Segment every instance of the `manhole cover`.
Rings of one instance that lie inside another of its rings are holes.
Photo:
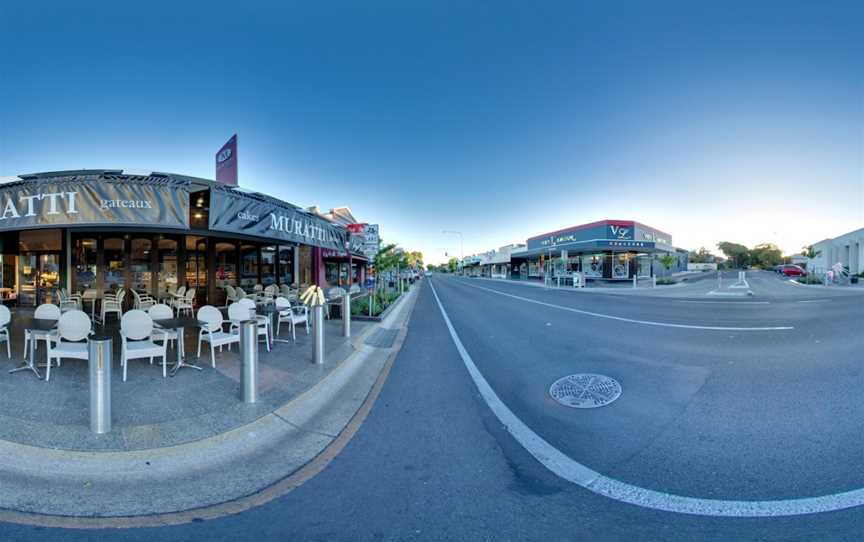
[[[604,406],[616,400],[622,393],[621,385],[614,379],[603,375],[593,374],[575,374],[561,378],[552,384],[549,391],[551,397],[563,405],[575,408],[595,408]]]

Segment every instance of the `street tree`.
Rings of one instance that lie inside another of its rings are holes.
[[[705,247],[701,247],[696,251],[690,252],[689,257],[689,263],[710,263],[714,261],[714,256]]]
[[[737,243],[727,242],[721,242],[716,245],[720,251],[724,253],[733,267],[744,267],[749,264],[750,250],[745,246]]]
[[[808,269],[812,260],[819,257],[823,251],[815,249],[813,245],[808,245],[803,247],[802,248],[802,255],[808,259],[807,263],[805,264]]]
[[[678,259],[675,255],[669,254],[667,253],[660,257],[659,260],[661,264],[667,271],[667,273],[671,271],[672,267],[677,263]]]
[[[447,266],[450,273],[454,273],[457,271],[458,265],[458,260],[454,257],[448,261],[448,262]]]
[[[771,243],[763,243],[755,246],[749,251],[749,264],[765,268],[768,268],[783,263],[782,251],[775,245]]]

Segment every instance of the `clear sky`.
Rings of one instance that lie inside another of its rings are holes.
[[[531,235],[605,218],[637,220],[672,234],[675,245],[692,249],[726,240],[744,243],[775,242],[787,251],[864,226],[864,4],[860,2],[526,2],[437,0],[426,2],[192,2],[3,2],[0,12],[0,175],[78,168],[111,168],[165,171],[213,178],[215,151],[235,132],[239,134],[240,184],[303,206],[349,205],[360,220],[380,223],[383,239],[425,252],[427,262],[444,261],[444,251],[458,255],[459,239],[440,230],[462,230],[466,254],[524,240]]]

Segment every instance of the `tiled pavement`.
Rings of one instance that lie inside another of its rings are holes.
[[[211,367],[206,342],[199,363],[203,370],[181,369],[175,377],[163,378],[158,361],[151,366],[146,359],[129,361],[127,382],[122,382],[119,359],[119,337],[115,337],[112,371],[112,396],[113,430],[105,435],[95,435],[89,431],[89,389],[87,361],[65,359],[61,368],[53,367],[50,382],[40,380],[29,370],[8,375],[8,370],[20,364],[23,357],[23,324],[31,317],[31,310],[13,310],[13,360],[7,360],[4,345],[0,347],[0,439],[41,447],[75,450],[133,450],[169,446],[213,436],[248,423],[274,410],[317,383],[354,350],[350,340],[341,337],[341,320],[326,321],[325,330],[325,362],[321,367],[312,363],[312,338],[299,327],[296,343],[276,343],[269,354],[263,343],[259,344],[259,404],[247,405],[240,401],[239,386],[241,364],[237,346],[216,355],[216,370]],[[197,345],[197,330],[191,329],[186,331],[186,354],[194,361]],[[356,337],[372,323],[354,321],[351,326]],[[37,351],[37,360],[44,363],[45,350],[43,342]],[[168,356],[171,365],[176,358],[174,350],[169,347]],[[286,329],[282,328],[282,338],[291,337]]]

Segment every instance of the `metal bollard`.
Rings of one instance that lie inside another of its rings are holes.
[[[323,305],[316,305],[312,307],[312,320],[314,340],[314,363],[319,364],[324,364],[324,333],[323,324],[324,320],[323,313]]]
[[[241,398],[244,403],[256,403],[258,399],[258,356],[257,323],[255,320],[246,320],[239,323],[240,341],[240,347],[242,363],[241,378]]]
[[[343,319],[342,328],[342,333],[343,337],[351,337],[351,298],[350,293],[346,291],[343,296],[342,305],[342,315]]]
[[[657,282],[656,276],[652,276],[652,288],[656,288]]]
[[[635,274],[633,277],[633,287],[634,289],[637,288],[637,277]]]
[[[112,354],[112,340],[109,336],[99,335],[90,338],[88,348],[89,381],[90,393],[90,428],[93,433],[104,434],[110,432],[112,423],[111,408],[111,376]]]

